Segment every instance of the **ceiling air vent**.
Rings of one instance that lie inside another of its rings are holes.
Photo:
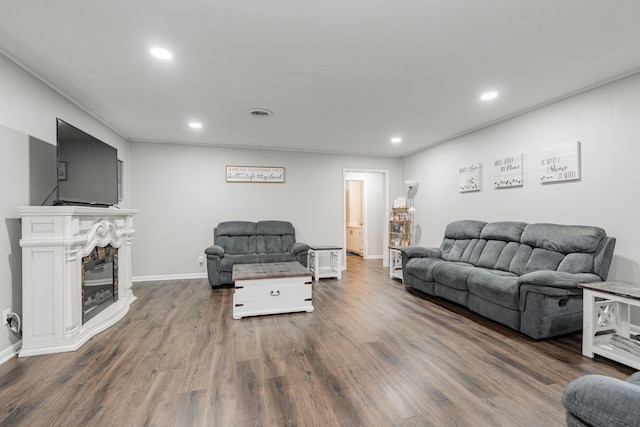
[[[256,109],[251,109],[249,112],[252,117],[266,118],[267,117],[271,116],[273,113],[269,110],[261,108],[254,108]]]

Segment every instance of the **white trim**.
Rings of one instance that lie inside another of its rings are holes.
[[[162,275],[136,276],[133,277],[133,282],[137,283],[138,282],[161,281],[172,280],[195,279],[204,279],[208,278],[207,273],[186,273],[184,274]]]
[[[22,345],[22,340],[20,340],[0,352],[0,365],[17,356],[17,354],[20,349]]]

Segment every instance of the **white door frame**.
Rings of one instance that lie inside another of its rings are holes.
[[[389,171],[380,169],[347,168],[343,168],[343,195],[342,199],[343,207],[343,256],[344,268],[346,268],[346,194],[347,188],[346,184],[347,178],[347,173],[381,173],[383,176],[383,189],[384,193],[382,197],[383,208],[381,212],[388,212],[389,200]],[[364,241],[363,256],[366,260],[368,253],[367,242],[368,244],[368,223],[366,201],[367,201],[366,192],[363,198],[366,204],[363,208],[364,221],[363,234]],[[384,249],[388,247],[388,230],[384,227],[382,231],[383,241],[383,266],[388,268],[388,251]]]

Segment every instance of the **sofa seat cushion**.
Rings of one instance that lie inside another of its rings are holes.
[[[447,262],[441,259],[433,258],[412,258],[405,265],[404,269],[407,273],[415,276],[421,280],[428,282],[434,282],[433,273],[433,269],[436,265]]]
[[[485,300],[490,301],[500,306],[515,310],[519,310],[519,299],[520,295],[518,282],[518,278],[516,275],[498,270],[487,270],[477,268],[468,278],[467,282],[468,288],[470,293],[478,296]]]
[[[293,262],[297,261],[296,256],[292,253],[264,253],[262,254],[258,254],[259,263],[265,263],[286,262]]]
[[[444,262],[436,265],[433,269],[433,276],[435,281],[448,287],[464,291],[468,290],[467,285],[467,280],[470,274],[471,274],[478,269],[471,264],[456,262]]]
[[[220,272],[233,272],[233,264],[245,264],[260,263],[258,254],[246,254],[244,255],[226,255],[220,259]]]

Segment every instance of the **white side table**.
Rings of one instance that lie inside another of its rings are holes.
[[[632,323],[630,314],[632,307],[640,307],[640,286],[622,282],[600,282],[579,285],[583,290],[583,355],[593,358],[595,354],[605,357],[636,369],[640,369],[640,341],[630,338],[635,337],[640,333],[640,325]],[[618,343],[614,346],[614,334]]]
[[[334,278],[341,279],[341,270],[340,255],[342,251],[342,247],[330,245],[310,245],[310,248],[308,252],[308,268],[313,274],[314,280],[317,281],[321,278]],[[328,255],[328,264],[322,265],[322,258],[326,258],[323,254]]]
[[[402,261],[402,254],[399,247],[393,246],[389,246],[389,277],[399,279],[403,282]]]

